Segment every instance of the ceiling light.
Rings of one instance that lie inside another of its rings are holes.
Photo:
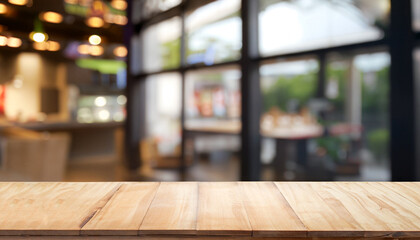
[[[126,57],[128,52],[126,48],[127,47],[121,46],[117,47],[113,50],[114,55],[118,57]]]
[[[6,5],[1,3],[0,4],[0,14],[4,14],[7,13],[7,9],[8,10]]]
[[[44,51],[47,50],[48,46],[48,43],[46,42],[34,42],[33,44],[33,48],[36,50],[40,51]]]
[[[7,42],[7,46],[14,48],[17,48],[21,46],[22,44],[22,40],[18,38],[14,37],[9,37]]]
[[[32,39],[34,41],[39,43],[42,42],[46,41],[48,39],[48,35],[46,33],[40,32],[31,32],[30,35],[30,39]]]
[[[93,5],[92,1],[93,2],[92,0],[79,0],[77,4],[81,6],[87,7],[91,7]]]
[[[102,39],[101,38],[100,36],[96,35],[91,35],[89,38],[89,43],[93,45],[98,45],[100,44]]]
[[[119,10],[126,10],[127,6],[127,2],[123,0],[114,0],[111,2],[111,6],[116,9]]]
[[[27,4],[28,2],[28,0],[9,0],[7,1],[11,4],[22,6]]]
[[[60,44],[58,42],[54,41],[48,41],[48,51],[56,51],[60,50]]]
[[[106,13],[104,16],[104,21],[108,23],[112,23],[114,22],[113,18],[114,20],[114,15],[110,13]]]
[[[113,17],[113,21],[115,24],[122,25],[126,25],[128,21],[127,17],[125,16],[120,15],[116,15]]]
[[[90,17],[86,20],[86,24],[90,27],[95,28],[99,28],[103,26],[104,24],[104,20],[102,18],[98,17]]]
[[[43,42],[48,40],[48,36],[44,31],[41,21],[37,18],[36,18],[34,22],[34,30],[29,34],[29,38],[34,41],[37,42]]]
[[[78,4],[78,0],[65,0],[66,3],[71,4]]]
[[[81,44],[83,45],[79,45],[77,49],[79,53],[79,54],[84,55],[85,55],[89,54],[90,48],[90,46],[86,44]]]
[[[92,56],[99,56],[103,54],[104,52],[104,48],[100,46],[91,46],[89,50],[91,51],[89,51]]]
[[[8,41],[7,37],[3,36],[0,36],[0,46],[6,46],[7,45],[7,41]]]
[[[51,23],[61,23],[63,20],[63,16],[60,14],[55,12],[49,11],[40,14],[40,18],[45,21]]]

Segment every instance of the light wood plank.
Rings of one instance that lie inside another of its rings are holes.
[[[395,217],[395,221],[404,221],[411,222],[414,228],[407,229],[407,231],[402,231],[395,236],[402,237],[402,236],[406,237],[408,236],[413,237],[420,237],[420,206],[414,202],[409,199],[412,195],[405,191],[400,187],[397,192],[392,190],[380,183],[367,182],[369,183],[356,183],[361,188],[367,189],[366,191],[375,196],[377,202],[379,206],[383,209],[387,208],[391,212],[393,217]],[[400,230],[404,230],[398,225],[394,226],[392,219],[389,223],[391,229],[400,228]]]
[[[14,236],[12,237],[8,236],[4,237],[0,236],[0,240],[141,240],[186,240],[190,239],[205,240],[226,240],[224,239],[241,240],[361,240],[365,239],[372,240],[390,240],[393,238],[296,238],[280,237],[282,238],[274,237],[262,237],[240,236],[232,236],[228,237],[214,236],[194,236],[196,237],[188,236],[130,236],[41,236]],[[401,240],[418,240],[418,238],[412,239],[408,238],[404,238]]]
[[[167,182],[160,185],[154,200],[150,207],[144,220],[140,227],[140,234],[179,234],[192,235],[196,234],[196,226],[198,194],[198,183],[190,182]]]
[[[420,183],[344,183],[338,182],[318,183],[292,182],[278,183],[264,182],[220,183],[160,183],[121,183],[0,183],[0,235],[9,240],[13,235],[35,235],[44,240],[47,235],[74,235],[70,237],[60,236],[51,236],[50,239],[64,237],[68,239],[93,239],[99,237],[78,234],[105,234],[108,239],[122,238],[124,234],[136,235],[140,233],[142,239],[182,239],[186,238],[209,239],[226,239],[230,238],[255,239],[266,237],[305,237],[302,233],[307,232],[307,237],[326,237],[331,238],[346,237],[350,239],[363,237],[386,238],[420,238]],[[299,218],[303,224],[299,225]]]
[[[1,187],[0,202],[0,235],[79,235],[80,229],[86,221],[105,205],[109,198],[113,195],[120,185],[119,183],[14,183]]]
[[[338,205],[333,208],[331,208],[328,204],[312,187],[312,183],[298,182],[276,182],[275,184],[283,195],[299,218],[308,229],[308,236],[313,237],[356,237],[363,236],[363,230],[359,224],[352,219],[342,214],[346,210],[343,206]]]
[[[153,182],[155,183],[124,183],[121,187],[105,206],[83,227],[81,233],[88,235],[138,235],[138,230],[154,197],[160,183]]]
[[[420,206],[420,182],[381,182],[380,184],[399,194],[408,199],[418,206]]]
[[[396,201],[401,201],[402,198],[395,196],[397,195],[387,196],[389,192],[381,192],[377,190],[368,183],[323,183],[323,188],[334,196],[339,199],[360,225],[365,231],[364,237],[406,237],[419,236],[418,234],[420,229],[418,225],[420,221],[416,215],[409,212],[410,210],[402,206],[398,208]],[[407,204],[406,199],[400,204]],[[408,206],[412,207],[415,205],[409,204]],[[375,183],[378,187],[381,184]],[[412,211],[418,210],[416,207]]]
[[[251,235],[252,231],[245,208],[243,204],[238,184],[234,182],[204,182],[199,184],[199,189],[197,225],[197,230],[199,235]]]
[[[282,236],[293,237],[305,237],[307,233],[307,229],[306,228],[275,185],[273,182],[239,182],[243,195],[243,200],[246,211],[253,230],[253,236],[265,236],[278,237]]]

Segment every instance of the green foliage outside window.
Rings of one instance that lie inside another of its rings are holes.
[[[172,69],[177,67],[180,66],[180,50],[181,42],[180,38],[176,39],[176,40],[164,43],[163,44],[162,46],[164,50],[164,53],[162,54],[163,62],[163,69]]]
[[[348,76],[346,69],[340,68],[335,68],[330,65],[328,65],[327,69],[327,73],[326,75],[328,79],[327,82],[328,85],[328,80],[333,80],[337,81],[338,85],[338,93],[336,97],[334,98],[328,98],[329,101],[333,106],[336,113],[344,118],[345,114],[345,103],[346,79]]]
[[[387,157],[388,153],[389,134],[389,130],[387,129],[375,129],[377,130],[370,131],[367,136],[368,146],[369,148],[372,152],[377,160],[377,161],[381,162]]]
[[[380,162],[387,157],[388,153],[389,131],[387,127],[389,100],[389,83],[388,81],[389,67],[385,67],[379,71],[368,73],[360,72],[361,82],[362,106],[362,123],[365,132],[367,147],[373,154],[376,160]],[[317,83],[317,72],[313,71],[306,74],[291,76],[280,76],[274,84],[267,89],[263,90],[263,111],[265,112],[274,106],[286,111],[288,103],[292,100],[297,100],[300,106],[304,106],[315,94]],[[335,68],[329,65],[327,68],[327,75],[328,79],[334,79],[338,84],[338,95],[334,98],[329,99],[330,103],[334,106],[334,111],[336,115],[342,116],[340,121],[345,121],[346,88],[349,68]],[[348,144],[347,141],[340,138],[319,139],[318,145],[326,150],[328,156],[338,163],[340,159],[337,149],[342,149],[344,145]],[[369,84],[369,77],[374,83]]]
[[[268,89],[263,91],[263,110],[266,111],[273,107],[278,107],[283,110],[286,110],[288,103],[292,100],[298,101],[300,106],[304,106],[309,100],[315,96],[316,87],[317,83],[317,74],[315,70],[306,74],[297,75],[290,77],[282,76],[278,77],[277,81]]]
[[[376,82],[373,86],[368,86],[365,81],[363,81],[362,88],[362,114],[375,115],[376,118],[386,119],[387,118],[389,102],[389,77],[388,79],[389,71],[389,67],[386,67],[374,73]],[[366,73],[361,73],[362,79],[366,79]]]

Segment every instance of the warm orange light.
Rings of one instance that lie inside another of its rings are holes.
[[[22,40],[18,38],[14,37],[9,37],[7,42],[7,46],[14,48],[17,48],[21,46],[22,44]]]
[[[59,51],[60,49],[60,44],[58,42],[54,41],[48,41],[48,51]]]
[[[93,0],[93,3],[92,0],[80,0],[82,1],[86,1],[89,6],[93,11],[94,12],[104,12],[105,10],[105,4],[103,0]]]
[[[89,27],[98,28],[102,27],[104,24],[104,20],[102,18],[98,17],[91,17],[86,20],[86,23]]]
[[[66,3],[71,4],[78,4],[78,0],[65,0]]]
[[[128,52],[126,48],[127,47],[121,46],[117,47],[113,50],[114,55],[118,57],[126,57]]]
[[[91,46],[90,49],[90,54],[94,56],[99,56],[103,54],[104,52],[104,51],[103,47],[99,46]]]
[[[3,36],[0,36],[0,46],[6,46],[7,45],[7,41],[8,41],[7,37]]]
[[[90,48],[90,46],[86,44],[81,44],[83,45],[79,45],[77,49],[79,53],[79,54],[84,55],[85,55],[89,54]]]
[[[109,23],[113,23],[114,21],[113,22],[114,16],[114,15],[110,13],[106,13],[104,16],[104,18],[105,22]]]
[[[7,13],[8,10],[6,5],[1,3],[0,4],[0,14],[4,14]]]
[[[119,10],[126,10],[127,6],[127,2],[123,0],[114,0],[111,2],[111,6],[116,9]]]
[[[28,2],[28,0],[9,0],[7,1],[11,4],[22,6],[27,4]]]
[[[127,17],[125,16],[120,15],[116,15],[115,17],[114,15],[113,21],[115,24],[122,25],[126,25],[128,21]]]
[[[36,50],[40,51],[44,51],[47,50],[48,46],[48,43],[46,42],[34,42],[33,44],[33,48]]]
[[[61,23],[63,20],[63,16],[60,14],[55,12],[49,11],[47,12],[41,13],[40,16],[41,19],[47,22],[54,23]]]

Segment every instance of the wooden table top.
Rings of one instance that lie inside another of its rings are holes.
[[[95,238],[95,236],[112,236],[119,239],[176,239],[193,238],[208,239],[223,238],[266,239],[280,237],[313,238],[319,237],[336,238],[342,237],[351,238],[373,237],[378,238],[420,238],[420,183],[358,182],[192,182],[68,183],[45,182],[41,183],[11,183],[5,182],[0,184],[0,238],[11,239],[38,236],[43,239],[47,236],[74,238]]]

